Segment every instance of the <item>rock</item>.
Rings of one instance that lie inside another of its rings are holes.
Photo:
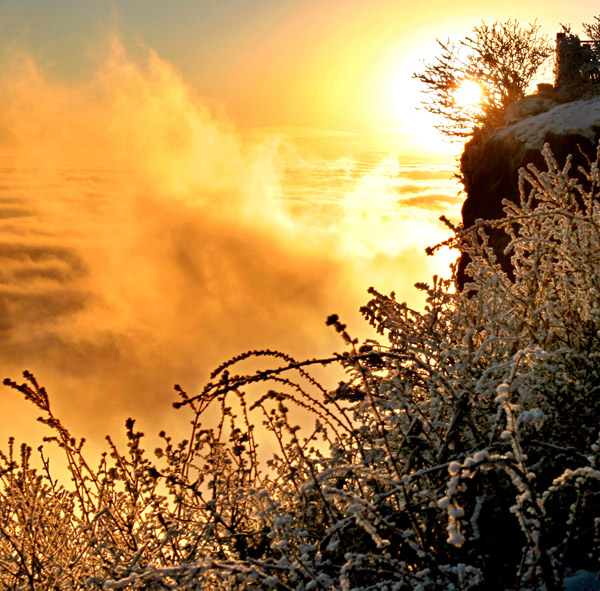
[[[505,124],[512,124],[524,118],[546,112],[559,104],[550,97],[546,97],[535,95],[527,96],[510,104],[506,110],[505,119]]]
[[[519,170],[532,163],[542,170],[546,167],[541,151],[545,143],[549,144],[559,164],[563,163],[570,153],[573,157],[573,170],[587,164],[586,157],[595,161],[597,144],[600,139],[600,96],[592,99],[576,101],[555,106],[544,112],[501,127],[493,132],[477,131],[465,147],[460,164],[463,185],[467,196],[462,208],[462,220],[465,228],[473,226],[477,219],[498,219],[504,216],[502,200],[507,199],[517,203],[519,197],[518,182]],[[503,252],[509,238],[501,231],[490,231],[490,241],[499,263],[511,275],[510,261]],[[459,262],[457,277],[458,288],[462,289],[468,278],[464,273],[468,260],[464,255]]]
[[[556,90],[553,84],[547,83],[537,83],[537,94],[539,97],[546,98],[555,99],[556,95]]]

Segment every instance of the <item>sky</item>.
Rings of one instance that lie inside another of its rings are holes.
[[[564,2],[500,2],[464,0],[450,3],[440,0],[414,4],[403,0],[165,0],[1,0],[0,5],[0,31],[5,49],[29,50],[50,72],[61,78],[85,78],[104,56],[105,47],[111,35],[117,35],[128,51],[135,55],[142,45],[153,49],[161,58],[173,65],[187,83],[212,107],[222,107],[239,126],[301,126],[348,130],[403,127],[415,130],[414,106],[419,102],[419,84],[409,78],[419,67],[419,60],[434,56],[436,38],[462,37],[483,20],[490,22],[514,18],[524,23],[536,21],[551,38],[563,23],[570,23],[576,33],[582,22],[592,21],[593,13],[588,0],[570,2],[566,11]]]
[[[435,52],[435,38],[462,37],[483,20],[516,18],[522,22],[537,20],[551,37],[568,16],[576,33],[581,22],[593,19],[588,2],[545,3],[430,1],[426,5],[378,0],[170,0],[52,0],[0,0],[0,372],[15,379],[23,369],[33,370],[77,431],[97,437],[116,430],[128,415],[139,416],[151,432],[168,425],[173,383],[197,392],[214,366],[245,349],[278,348],[298,357],[327,356],[341,344],[323,320],[337,312],[360,338],[369,336],[358,311],[369,285],[421,306],[412,285],[448,267],[452,253],[435,262],[423,255],[424,248],[448,236],[437,217],[442,213],[457,219],[462,198],[453,178],[456,162],[417,105],[421,96],[411,74]],[[35,412],[4,392],[0,433],[33,432]]]

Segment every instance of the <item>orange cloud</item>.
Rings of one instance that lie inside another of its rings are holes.
[[[79,84],[62,84],[48,77],[30,57],[17,54],[1,71],[0,119],[3,141],[0,185],[0,333],[0,370],[13,378],[24,368],[33,371],[55,396],[57,412],[74,421],[75,429],[99,436],[116,429],[129,414],[140,417],[142,425],[160,428],[171,403],[170,387],[177,382],[192,390],[199,388],[214,365],[247,348],[282,348],[297,356],[328,355],[340,342],[324,324],[325,317],[333,311],[350,320],[358,337],[368,334],[357,313],[369,284],[410,295],[415,278],[423,279],[422,234],[435,232],[435,220],[414,210],[394,219],[397,199],[393,184],[377,187],[375,171],[358,173],[344,199],[321,206],[306,195],[301,213],[284,197],[284,176],[299,155],[276,139],[257,141],[245,139],[223,115],[209,111],[171,66],[148,49],[142,62],[131,60],[116,40],[95,74]],[[12,429],[11,408],[6,407],[4,430]],[[414,234],[397,230],[403,218]],[[12,409],[21,408],[13,398]]]

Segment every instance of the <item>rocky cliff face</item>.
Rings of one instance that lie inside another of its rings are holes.
[[[544,170],[545,166],[541,151],[545,143],[549,143],[558,163],[562,164],[570,153],[573,157],[573,170],[586,163],[586,157],[595,160],[597,144],[600,139],[600,96],[592,99],[575,101],[555,106],[540,114],[529,116],[507,125],[491,133],[479,132],[466,144],[461,160],[461,172],[467,197],[462,207],[462,216],[464,227],[471,227],[477,219],[498,219],[503,216],[502,199],[517,201],[519,196],[518,183],[519,170],[531,163]],[[490,233],[490,241],[502,266],[510,273],[510,263],[502,253],[508,238],[500,231]],[[466,280],[465,267],[468,261],[464,256],[459,263],[457,279],[459,287],[463,287]]]

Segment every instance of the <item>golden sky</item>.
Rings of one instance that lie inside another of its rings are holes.
[[[398,127],[416,131],[414,107],[418,102],[419,87],[409,77],[419,66],[419,59],[429,59],[435,49],[435,38],[462,37],[483,20],[490,22],[514,18],[525,24],[536,20],[552,38],[562,22],[571,24],[577,33],[582,22],[594,17],[588,0],[566,3],[555,0],[548,2],[432,0],[422,4],[401,0],[176,0],[169,2],[162,0],[4,0],[0,5],[0,32],[5,51],[27,51],[59,77],[84,77],[103,59],[108,36],[117,35],[127,50],[135,54],[141,44],[151,48],[174,67],[208,104],[222,107],[239,126],[302,126],[349,130]]]

